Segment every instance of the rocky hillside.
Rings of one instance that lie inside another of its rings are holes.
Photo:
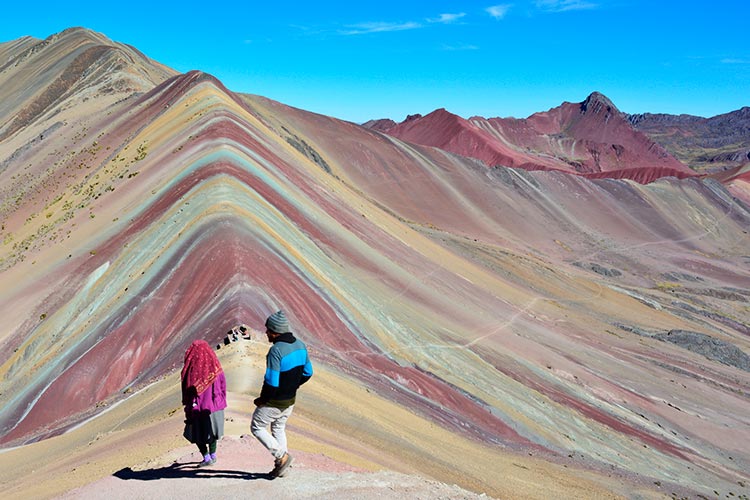
[[[671,154],[699,172],[713,172],[732,169],[750,162],[750,107],[743,107],[742,109],[709,118],[688,115],[646,114],[629,115],[628,119],[636,129],[641,131],[668,150]]]

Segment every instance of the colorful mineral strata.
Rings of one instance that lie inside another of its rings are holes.
[[[748,172],[721,179],[698,175],[630,125],[606,98],[599,95],[515,122],[457,118],[444,110],[399,124],[370,128],[293,108],[260,96],[233,93],[212,76],[198,71],[178,74],[130,48],[85,29],[72,29],[42,40],[28,38],[0,44],[0,351],[0,446],[11,449],[59,435],[180,369],[185,348],[197,337],[218,345],[227,331],[242,323],[259,329],[267,315],[281,308],[322,369],[377,398],[496,456],[529,456],[605,479],[609,473],[646,486],[675,485],[697,495],[733,491],[750,481],[750,374],[744,361],[750,351],[750,282]],[[363,443],[386,427],[401,446],[388,451],[449,470],[458,458],[439,444],[399,436],[396,413],[369,413],[373,423],[356,428]],[[322,427],[354,413],[342,381],[322,393],[312,419]],[[499,493],[503,479],[477,472],[464,474],[462,486]],[[697,333],[670,341],[672,331]]]

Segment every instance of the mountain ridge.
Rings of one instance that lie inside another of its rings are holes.
[[[563,108],[580,106],[581,114],[586,114],[591,106],[594,114],[605,109],[605,121],[615,115],[625,118],[635,131],[644,134],[657,145],[643,144],[648,151],[656,148],[657,158],[675,157],[676,163],[658,166],[657,173],[643,175],[647,167],[639,166],[630,173],[612,170],[611,178],[629,178],[638,182],[647,183],[664,176],[688,177],[689,173],[684,167],[690,165],[696,175],[710,175],[731,170],[740,169],[750,161],[750,127],[748,123],[749,107],[706,118],[687,114],[675,115],[660,113],[627,114],[620,111],[609,98],[595,90],[580,103],[563,102],[559,107],[543,112],[537,112],[524,119],[514,118],[485,118],[481,116],[472,116],[466,121],[480,125],[486,121],[496,124],[501,130],[523,128],[528,121],[533,125],[539,134],[565,137],[571,133],[570,127],[575,128],[573,123],[562,124],[559,120],[563,117],[552,118],[548,114],[559,113]],[[460,146],[458,139],[437,141],[423,139],[413,133],[402,137],[483,160],[491,167],[493,162],[506,162],[506,166],[519,166],[508,153],[496,157]],[[396,135],[407,134],[405,124],[425,118],[418,114],[409,116],[400,124],[390,119],[374,119],[361,124],[367,128]],[[558,151],[552,154],[573,166],[580,175],[592,175],[596,178],[610,178],[606,172],[581,172],[582,162],[568,159]],[[543,162],[520,162],[521,168],[543,170],[550,167]],[[527,149],[531,147],[516,136],[503,137],[505,142]],[[616,155],[624,150],[622,145],[612,143]],[[430,116],[436,111],[450,113],[442,107],[424,116]],[[556,170],[569,171],[565,166],[555,165]],[[424,133],[431,137],[428,124]],[[606,128],[602,127],[595,129],[602,134]],[[478,140],[488,140],[480,135]],[[415,128],[413,122],[409,129]],[[718,178],[728,178],[724,175]]]
[[[28,39],[32,45],[19,52],[17,47],[5,56],[9,59],[0,69],[0,84],[4,85],[8,97],[14,96],[23,102],[31,101],[21,109],[19,102],[6,98],[0,108],[0,120],[5,121],[10,114],[16,116],[0,126],[0,138],[5,139],[20,129],[25,127],[42,113],[56,112],[49,108],[74,105],[70,103],[63,104],[78,91],[74,86],[96,93],[100,97],[110,94],[140,92],[176,73],[171,70],[147,58],[137,51],[123,44],[113,43],[100,34],[81,28],[71,28],[50,36],[44,40]],[[29,84],[25,70],[42,51],[52,57],[48,64],[42,61],[35,66],[37,83],[44,81],[43,87]],[[62,58],[56,58],[58,45],[67,53]],[[127,69],[138,67],[137,72]],[[23,90],[18,85],[27,85]],[[88,99],[85,94],[79,98]]]
[[[399,124],[392,125],[386,121],[370,121],[363,125],[408,141],[435,147],[481,160],[489,166],[519,167],[528,170],[555,170],[595,178],[627,178],[644,184],[666,176],[685,178],[696,174],[643,134],[633,129],[627,120],[627,116],[618,110],[608,98],[599,92],[594,92],[580,103],[564,103],[545,112],[537,112],[525,119],[511,119],[472,117],[468,121],[441,108],[425,116],[411,116]]]

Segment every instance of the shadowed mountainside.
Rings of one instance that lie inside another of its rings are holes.
[[[601,96],[512,122],[477,119],[462,121],[444,111],[402,123],[402,133],[393,135],[287,106],[263,97],[233,93],[212,76],[196,71],[178,75],[129,48],[86,30],[75,28],[41,42],[25,39],[0,45],[3,65],[0,75],[0,219],[0,315],[0,445],[10,447],[55,436],[179,368],[185,349],[195,337],[217,342],[236,324],[260,325],[268,314],[282,307],[324,370],[367,390],[356,397],[334,384],[319,394],[311,419],[323,428],[354,437],[386,454],[404,454],[434,477],[494,495],[508,496],[507,483],[456,451],[429,441],[426,427],[395,427],[391,411],[371,412],[363,426],[361,412],[383,399],[456,436],[465,447],[493,456],[533,456],[570,471],[570,478],[595,477],[621,495],[634,491],[745,492],[750,466],[750,378],[743,355],[750,352],[747,181],[699,178],[628,125]],[[512,135],[529,149],[491,147],[481,163],[465,150],[449,152],[452,138],[478,133],[498,139]],[[645,185],[625,180],[588,178],[556,170],[596,175],[655,167],[675,174]],[[405,141],[426,121],[447,123],[440,148]],[[523,130],[545,130],[546,142]]]
[[[750,163],[750,107],[743,107],[742,109],[708,118],[689,115],[643,114],[629,115],[628,118],[635,128],[647,134],[677,158],[699,171],[718,171],[732,169]]]

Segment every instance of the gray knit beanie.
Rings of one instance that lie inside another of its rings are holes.
[[[265,326],[270,330],[277,333],[286,333],[290,331],[289,324],[286,316],[283,311],[280,310],[275,313],[269,316],[265,322]]]

